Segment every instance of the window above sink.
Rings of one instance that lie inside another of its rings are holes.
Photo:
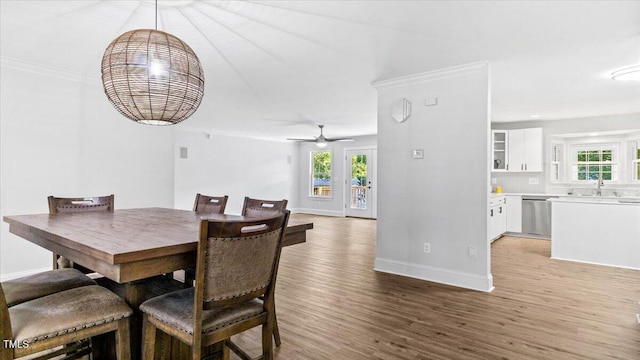
[[[555,135],[550,137],[549,160],[549,179],[551,183],[563,183],[577,187],[581,186],[590,187],[601,178],[604,184],[635,185],[640,184],[640,130],[626,130],[601,133],[588,133]]]

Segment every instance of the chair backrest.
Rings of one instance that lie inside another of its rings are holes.
[[[196,304],[201,301],[203,309],[221,308],[242,303],[262,295],[272,292],[272,285],[275,281],[283,237],[289,217],[289,210],[284,212],[274,213],[268,217],[252,220],[209,220],[205,219],[201,221],[200,234],[198,249],[198,260],[196,270]]]
[[[8,308],[4,293],[2,289],[2,286],[0,282],[0,340],[13,340],[12,330],[10,321]],[[0,359],[13,359],[13,352],[7,345],[6,347],[4,343],[0,345]]]
[[[78,212],[95,211],[114,211],[114,195],[113,195],[95,197],[73,198],[63,198],[51,196],[48,197],[49,209],[49,214]]]
[[[214,213],[223,214],[225,209],[228,198],[228,196],[226,195],[219,197],[203,195],[198,193],[196,195],[195,202],[193,207],[193,211],[197,212],[206,213]]]
[[[246,216],[263,216],[267,212],[282,212],[286,210],[287,202],[289,202],[285,199],[281,200],[264,200],[256,199],[245,197],[242,211],[241,215]]]

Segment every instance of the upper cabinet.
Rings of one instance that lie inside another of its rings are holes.
[[[493,130],[492,133],[492,167],[493,171],[506,171],[507,157],[507,136],[508,130]]]
[[[529,129],[505,130],[496,130],[492,131],[492,171],[525,172],[543,172],[543,145],[542,128],[527,128]]]

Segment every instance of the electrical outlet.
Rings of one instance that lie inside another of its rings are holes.
[[[425,253],[429,254],[430,252],[430,243],[424,243],[424,248],[423,246],[424,253]]]
[[[497,185],[497,178],[491,178],[491,184],[495,185],[496,183]]]
[[[529,185],[538,185],[539,183],[539,179],[537,178],[529,178]]]
[[[477,255],[476,247],[472,246],[469,246],[468,249],[468,257],[474,259],[478,256]]]

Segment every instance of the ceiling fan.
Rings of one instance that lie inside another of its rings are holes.
[[[287,138],[287,140],[290,140],[306,142],[315,142],[318,147],[326,147],[328,142],[341,141],[354,141],[354,139],[350,138],[327,138],[323,135],[323,131],[324,125],[317,125],[320,129],[320,135],[314,139],[307,139],[291,138]]]

